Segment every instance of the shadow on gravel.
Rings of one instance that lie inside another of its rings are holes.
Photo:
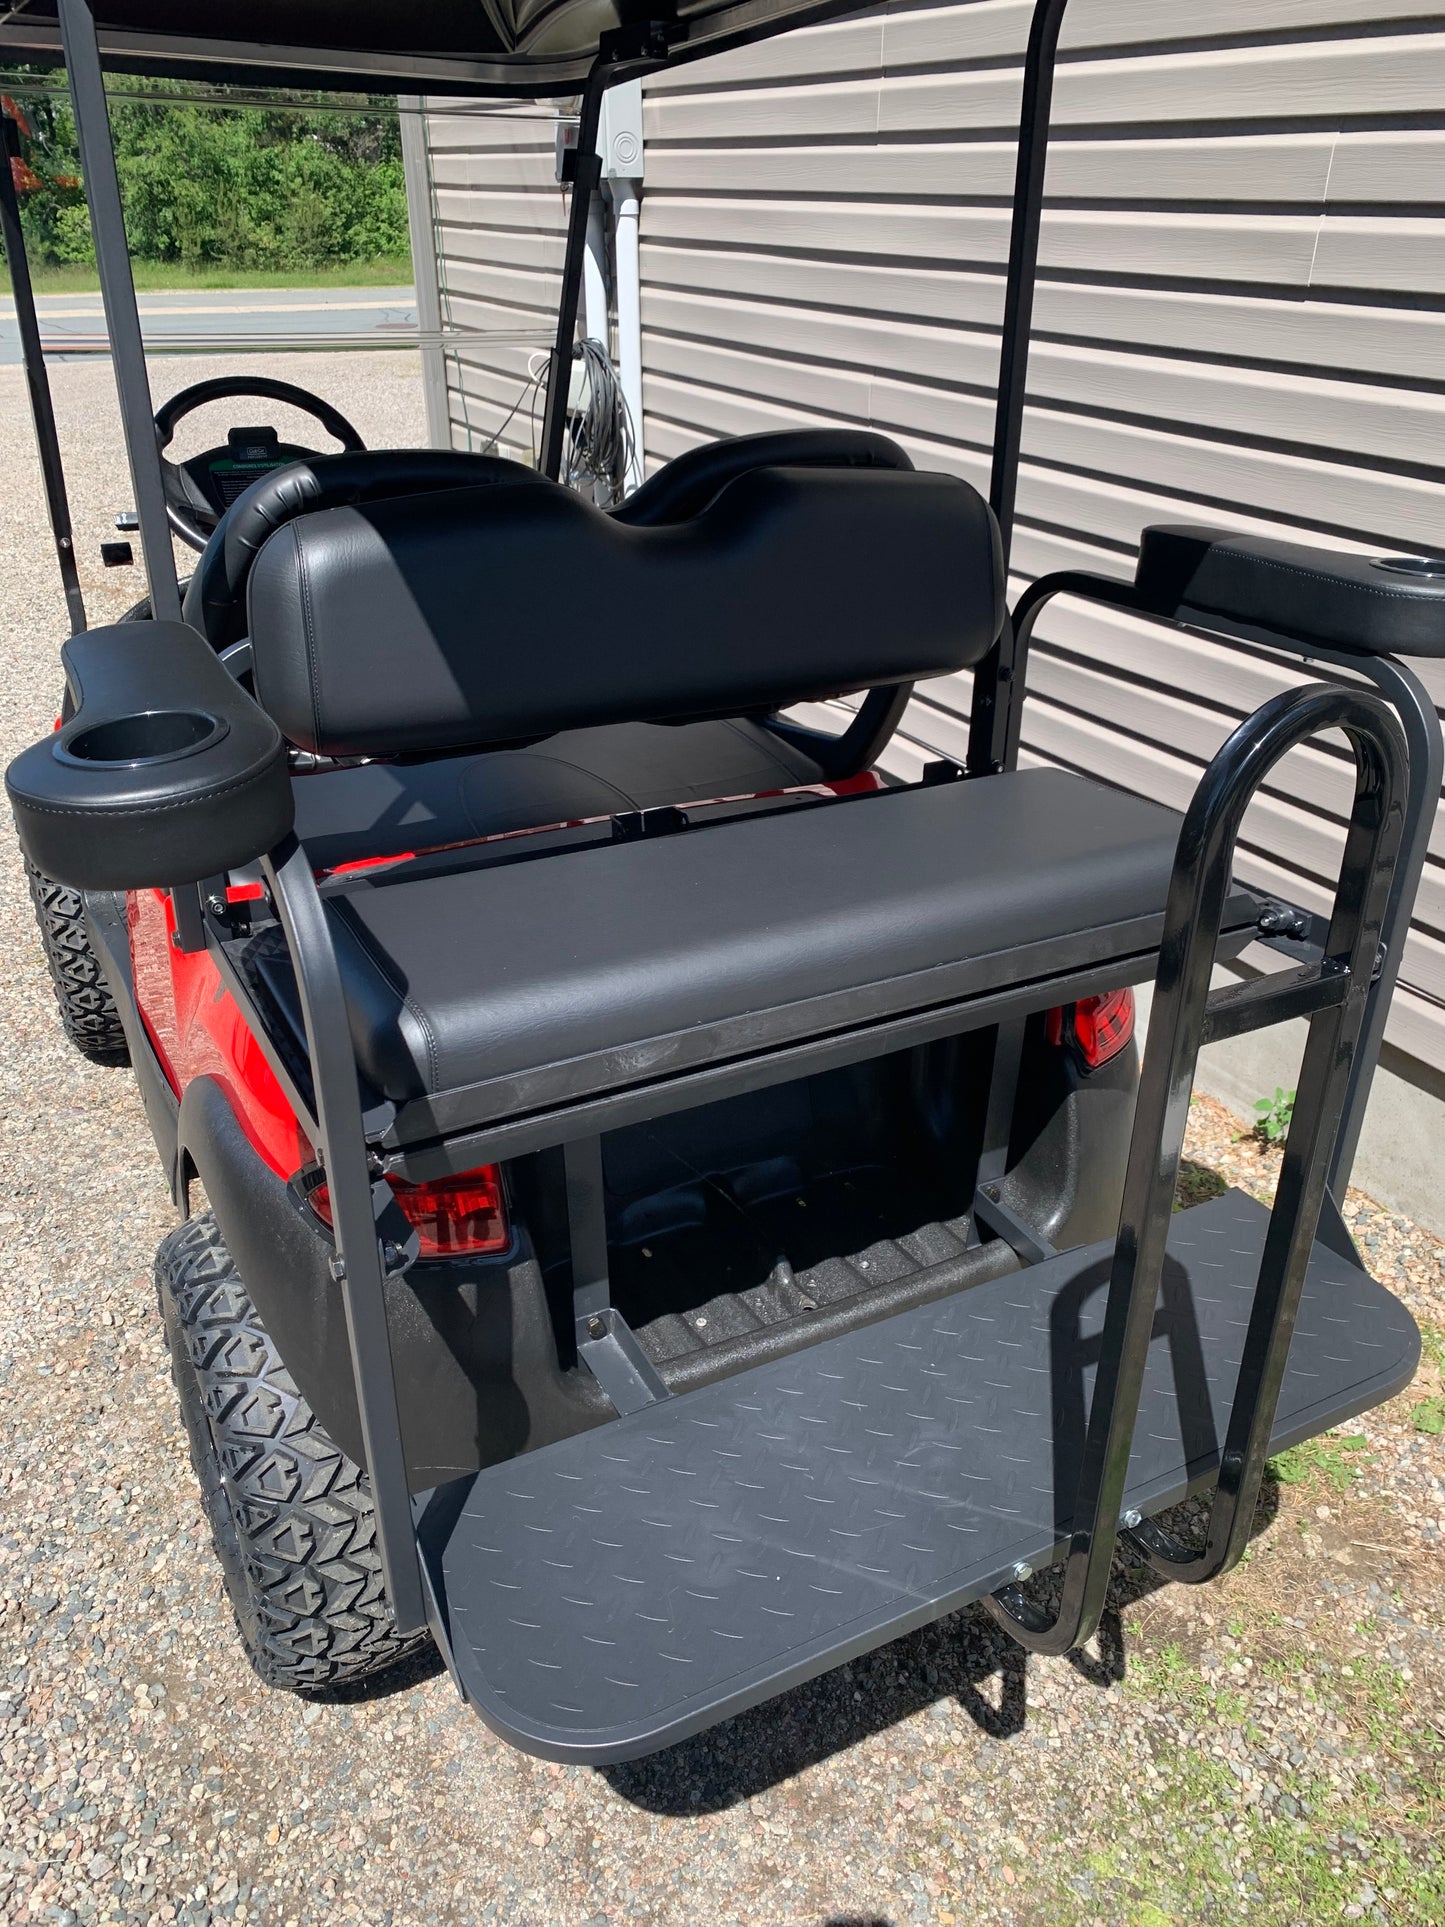
[[[673,1748],[632,1763],[598,1769],[613,1791],[632,1804],[657,1815],[682,1816],[726,1810],[952,1696],[990,1741],[1005,1742],[1023,1731],[1026,1721],[1026,1655],[979,1606],[972,1606],[866,1655]],[[1122,1558],[1115,1566],[1106,1610],[1095,1643],[1098,1652],[1076,1651],[1068,1661],[1083,1680],[1104,1691],[1118,1684],[1127,1673],[1127,1653],[1120,1616],[1122,1609],[1160,1589],[1163,1583],[1146,1565],[1124,1565]],[[1190,1544],[1203,1533],[1205,1502],[1198,1498],[1159,1517]],[[1252,1532],[1258,1536],[1278,1511],[1278,1486],[1268,1480],[1262,1490]],[[1041,1575],[1032,1590],[1040,1606],[1051,1607],[1051,1575]]]
[[[383,1700],[419,1687],[445,1671],[444,1662],[436,1645],[428,1638],[425,1643],[385,1670],[357,1682],[303,1695],[306,1699],[322,1705],[339,1706],[362,1704]]]

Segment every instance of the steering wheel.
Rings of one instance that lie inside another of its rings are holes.
[[[169,522],[175,534],[195,550],[202,551],[226,508],[258,476],[319,451],[278,441],[274,427],[243,427],[230,429],[227,442],[178,464],[163,458],[181,420],[209,402],[232,397],[259,397],[287,403],[312,417],[350,453],[366,448],[358,432],[334,407],[302,388],[264,376],[217,377],[189,386],[167,401],[154,415],[158,448],[162,453],[163,483]]]

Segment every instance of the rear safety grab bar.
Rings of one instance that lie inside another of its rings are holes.
[[[1063,1654],[1092,1636],[1103,1609],[1117,1534],[1122,1529],[1163,1576],[1198,1583],[1230,1569],[1247,1543],[1311,1246],[1314,1241],[1378,957],[1380,934],[1403,837],[1407,752],[1404,734],[1385,700],[1358,689],[1316,683],[1274,697],[1236,729],[1208,766],[1183,821],[1171,884],[1091,1406],[1059,1606],[1052,1619],[1014,1583],[985,1600],[995,1619],[1024,1647],[1042,1654]],[[1198,1052],[1215,1027],[1231,1035],[1307,1014],[1309,1032],[1203,1549],[1192,1554],[1154,1523],[1119,1516],[1151,1339]],[[1256,790],[1287,751],[1330,727],[1344,731],[1355,757],[1356,791],[1323,959],[1238,990],[1210,994],[1210,979],[1243,815]]]

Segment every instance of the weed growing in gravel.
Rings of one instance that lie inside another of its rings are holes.
[[[1371,1461],[1361,1456],[1366,1453],[1368,1442],[1363,1434],[1332,1434],[1305,1441],[1279,1454],[1269,1462],[1269,1472],[1279,1484],[1289,1486],[1304,1485],[1317,1475],[1327,1481],[1337,1493],[1345,1493],[1359,1479],[1361,1465]]]
[[[1267,1735],[1252,1716],[1253,1693],[1218,1688],[1191,1664],[1180,1645],[1172,1641],[1132,1656],[1125,1690],[1156,1705],[1164,1722],[1142,1777],[1117,1795],[1118,1812],[1099,1831],[1113,1843],[1087,1856],[1088,1905],[1071,1916],[1080,1923],[1106,1917],[1131,1927],[1248,1918],[1253,1927],[1326,1927],[1362,1918],[1407,1927],[1445,1927],[1445,1859],[1438,1845],[1442,1815],[1441,1744],[1408,1725],[1409,1684],[1397,1668],[1367,1658],[1333,1665],[1315,1652],[1292,1652],[1266,1661],[1259,1670],[1259,1685],[1287,1685],[1298,1707],[1349,1730],[1344,1754],[1362,1765],[1344,1781],[1326,1781],[1292,1770],[1287,1759],[1263,1752]],[[1206,1741],[1232,1730],[1253,1750],[1249,1768],[1224,1761]]]

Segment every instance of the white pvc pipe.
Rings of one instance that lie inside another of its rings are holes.
[[[587,239],[583,270],[583,295],[584,329],[587,337],[598,341],[610,351],[610,336],[607,279],[605,219],[600,195],[594,195],[588,214]]]
[[[618,331],[618,367],[620,384],[632,422],[634,437],[634,459],[625,482],[629,492],[640,484],[643,476],[642,338],[640,309],[639,220],[640,182],[630,179],[618,179],[612,183]]]

